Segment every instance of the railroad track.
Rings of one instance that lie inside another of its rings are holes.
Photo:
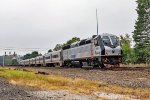
[[[105,69],[95,68],[87,67],[83,68],[75,67],[69,68],[71,67],[33,67],[31,68],[38,69],[74,69],[87,70],[99,70],[103,71],[107,70],[114,71],[150,71],[150,66],[148,67],[124,67],[110,68]],[[6,66],[6,68],[16,68],[21,69],[19,68],[23,69],[21,68],[27,68],[27,69],[32,67],[17,66]]]

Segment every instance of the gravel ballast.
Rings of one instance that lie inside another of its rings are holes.
[[[6,79],[0,77],[0,100],[40,100],[40,99],[32,95],[31,95],[25,91],[28,91],[28,88],[23,87],[10,84],[9,83]]]

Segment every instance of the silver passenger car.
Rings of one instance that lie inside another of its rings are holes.
[[[62,59],[61,50],[57,51],[50,52],[44,55],[45,59],[45,65],[48,66],[53,66],[60,65],[61,67],[62,63],[62,61],[61,57]]]

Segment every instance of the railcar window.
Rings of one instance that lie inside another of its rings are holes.
[[[75,46],[75,44],[73,44],[69,47],[74,48]]]
[[[50,56],[44,58],[49,59],[50,59]]]
[[[51,56],[54,58],[58,58],[60,56],[56,55]]]
[[[86,42],[86,38],[85,40],[81,40],[79,44],[80,45],[84,45]]]
[[[78,47],[79,45],[79,43],[77,43],[76,42],[75,47]]]
[[[91,43],[91,40],[87,40],[86,43],[87,44]]]
[[[65,46],[62,48],[63,50],[70,49],[70,45],[66,45],[68,46]]]

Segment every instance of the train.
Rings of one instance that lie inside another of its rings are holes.
[[[65,46],[60,50],[47,53],[41,56],[38,56],[34,58],[23,60],[22,60],[18,63],[22,66],[46,66],[53,67],[58,66],[63,67],[67,66],[68,67],[76,67],[74,66],[83,67],[89,67],[108,68],[119,67],[122,62],[122,50],[120,44],[119,37],[118,37],[115,35],[108,33],[104,33],[100,35],[93,35],[91,38],[83,39],[70,45],[67,45]]]

